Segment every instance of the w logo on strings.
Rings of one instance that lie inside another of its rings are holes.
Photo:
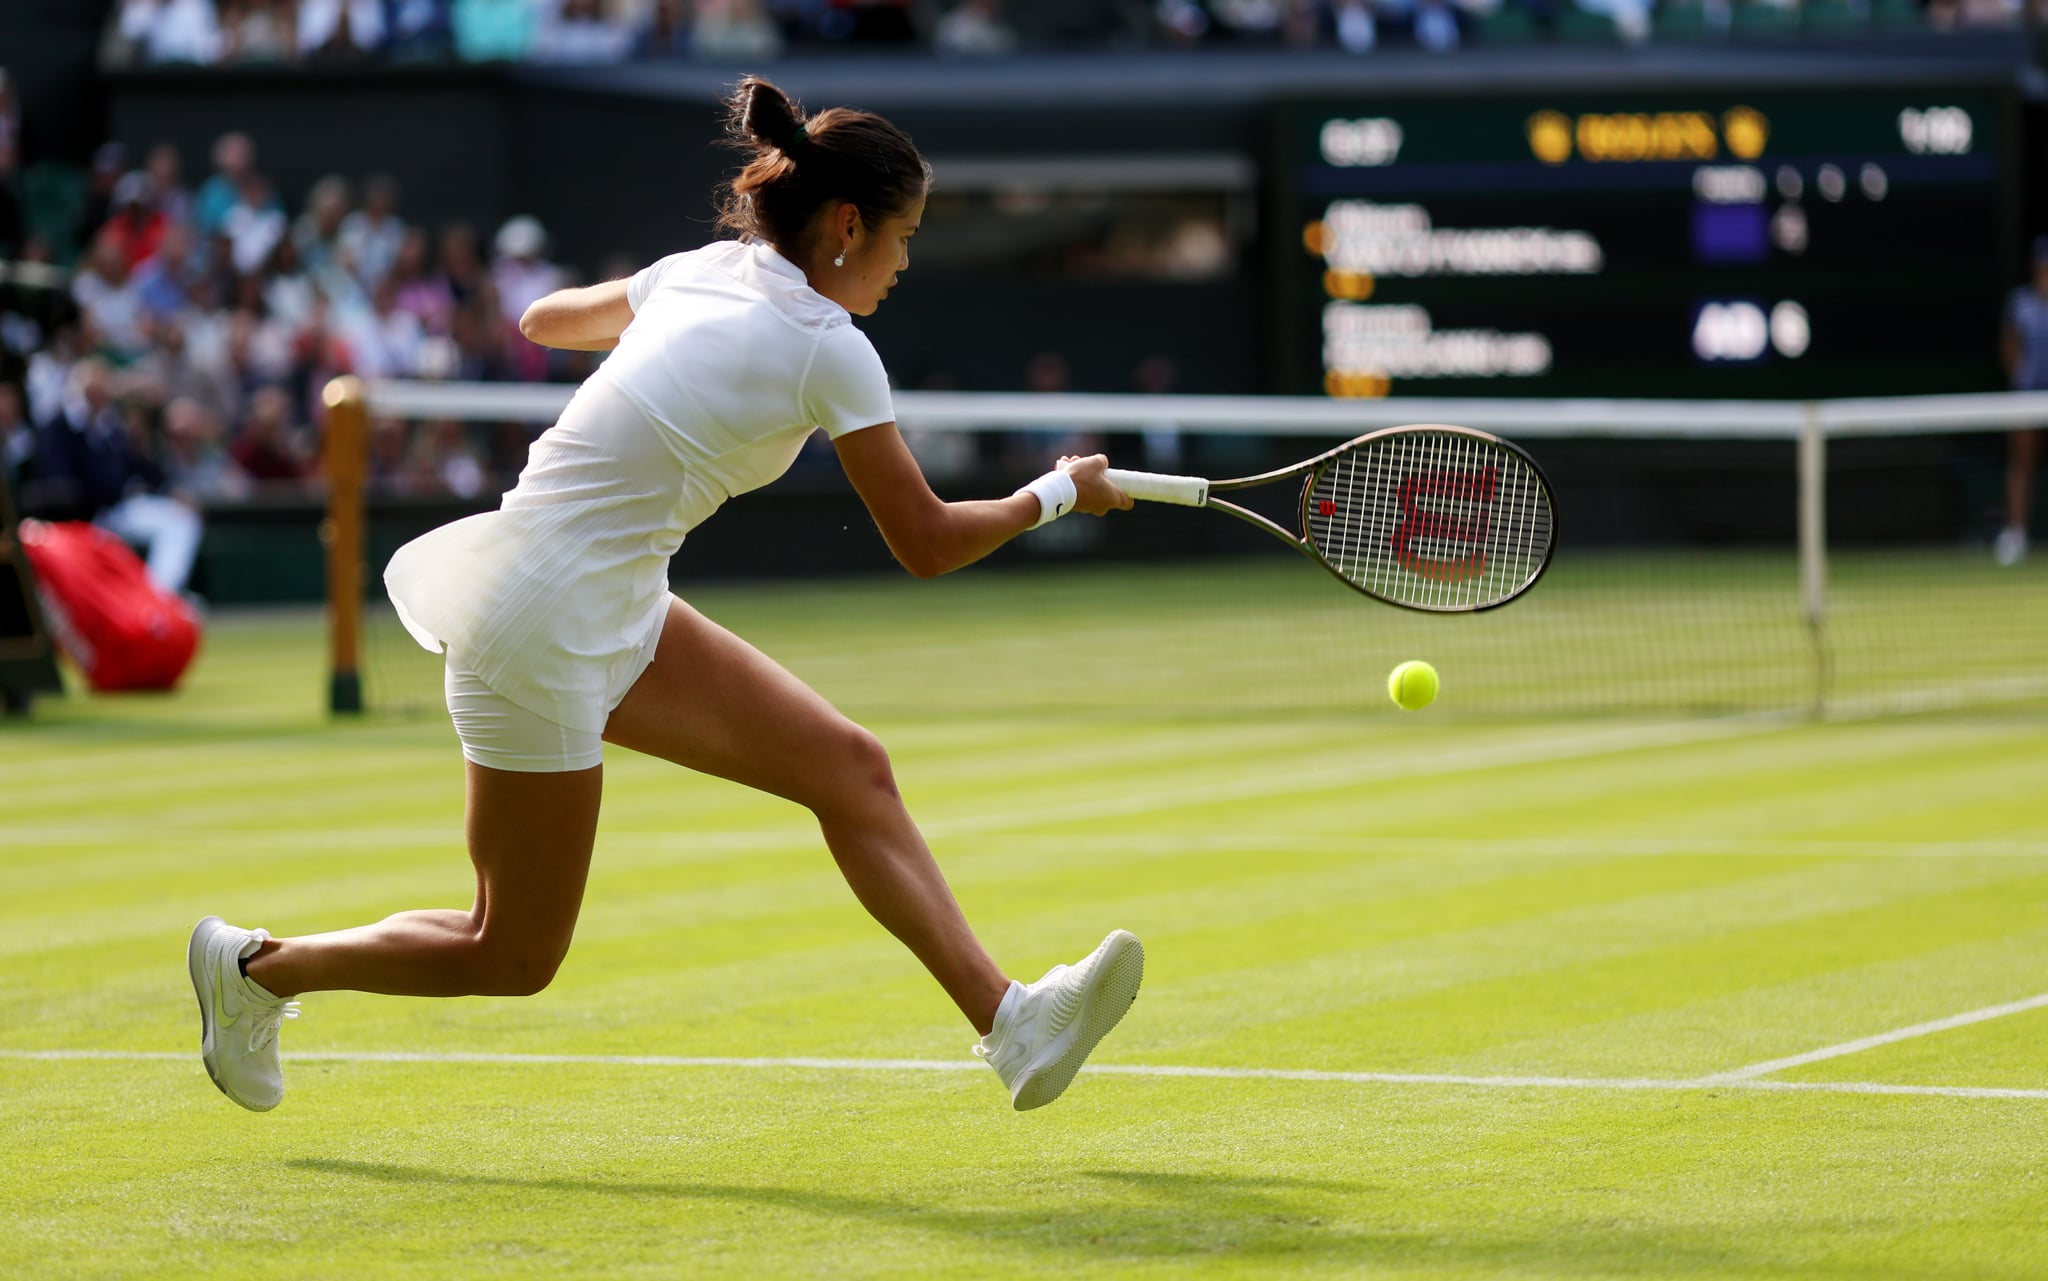
[[[1496,468],[1490,465],[1477,472],[1433,472],[1404,477],[1397,492],[1400,516],[1389,538],[1394,560],[1413,575],[1436,582],[1461,582],[1485,574],[1496,490]]]

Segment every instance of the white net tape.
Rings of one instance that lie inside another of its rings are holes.
[[[915,429],[978,431],[1039,427],[1062,429],[1081,422],[1106,430],[1170,426],[1184,433],[1355,436],[1379,428],[1417,423],[1454,423],[1521,439],[1612,436],[1638,438],[1790,440],[1815,426],[1831,438],[1945,431],[1983,431],[2048,424],[2048,392],[1784,401],[1407,398],[1348,400],[1306,397],[966,393],[898,391],[894,398],[900,424]],[[575,389],[564,385],[370,380],[368,390],[372,413],[397,417],[546,423],[558,416]]]

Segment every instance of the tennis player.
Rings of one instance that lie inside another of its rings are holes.
[[[417,910],[338,932],[282,939],[206,917],[191,934],[187,962],[203,1016],[202,1061],[221,1091],[249,1110],[270,1110],[283,1098],[278,1032],[304,992],[341,989],[410,996],[528,995],[546,988],[569,948],[594,845],[605,740],[796,801],[816,814],[825,842],[861,904],[924,964],[983,1038],[973,1051],[991,1063],[1020,1111],[1052,1102],[1134,999],[1144,964],[1138,939],[1115,930],[1088,957],[1027,984],[1009,979],[978,942],[898,794],[883,746],[783,668],[667,591],[667,566],[686,535],[729,498],[783,475],[812,431],[823,428],[893,553],[913,575],[931,577],[974,562],[1021,533],[1076,510],[1097,516],[1132,503],[1105,475],[1104,457],[1071,458],[1007,499],[947,503],[936,498],[898,432],[881,360],[849,316],[872,314],[898,280],[924,208],[931,170],[906,135],[877,115],[840,107],[808,118],[773,83],[749,77],[728,102],[728,127],[749,161],[722,194],[722,223],[739,237],[659,260],[629,279],[551,293],[528,308],[520,327],[533,341],[568,350],[614,350],[534,446],[518,483],[497,510],[442,526],[399,550],[384,577],[402,621],[423,646],[446,653],[445,698],[467,762],[466,838],[478,885],[471,909]]]

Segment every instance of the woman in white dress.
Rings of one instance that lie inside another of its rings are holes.
[[[1024,531],[1076,509],[1096,516],[1131,503],[1106,477],[1103,457],[1071,458],[1007,499],[947,503],[935,497],[897,430],[881,361],[848,315],[870,315],[907,267],[931,172],[907,136],[877,115],[840,108],[808,118],[772,83],[749,77],[728,103],[730,129],[749,161],[723,194],[723,223],[741,237],[662,259],[628,279],[555,292],[532,304],[520,324],[529,339],[557,348],[613,351],[533,449],[502,509],[443,526],[399,550],[385,578],[404,623],[427,648],[446,651],[446,699],[467,760],[467,840],[478,883],[472,908],[410,911],[341,932],[278,939],[208,917],[193,930],[187,960],[203,1016],[202,1060],[224,1094],[255,1111],[282,1100],[277,1034],[304,992],[341,989],[414,996],[525,995],[545,988],[569,949],[600,812],[602,740],[785,797],[814,811],[828,847],[861,904],[923,963],[982,1036],[974,1051],[991,1062],[1020,1110],[1053,1101],[1135,996],[1144,960],[1136,938],[1116,930],[1087,958],[1028,985],[1009,979],[977,941],[897,792],[883,746],[776,663],[667,592],[667,564],[687,533],[728,497],[781,476],[813,430],[823,428],[895,556],[919,578],[974,562]]]

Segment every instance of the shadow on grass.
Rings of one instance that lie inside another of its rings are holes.
[[[1383,1267],[1426,1265],[1506,1268],[1542,1262],[1580,1274],[1627,1272],[1653,1260],[1661,1274],[1721,1275],[1750,1261],[1637,1233],[1600,1235],[1561,1220],[1549,1234],[1510,1235],[1488,1226],[1416,1222],[1412,1202],[1382,1216],[1375,1205],[1399,1205],[1405,1199],[1393,1188],[1343,1181],[1141,1170],[1083,1170],[1075,1173],[1099,1187],[1034,1196],[1017,1187],[1011,1204],[978,1207],[827,1189],[702,1182],[635,1182],[583,1177],[505,1176],[329,1158],[301,1158],[284,1163],[296,1171],[422,1188],[478,1188],[752,1206],[893,1228],[950,1233],[985,1247],[1008,1247],[1025,1253],[1067,1252],[1082,1261],[1122,1258],[1283,1258],[1301,1263]]]
[[[1082,1170],[1081,1177],[1101,1183],[1099,1194],[1076,1192],[1052,1198],[1019,1196],[1013,1204],[969,1208],[937,1200],[902,1199],[821,1188],[696,1182],[635,1182],[582,1177],[502,1176],[330,1158],[302,1158],[285,1163],[299,1171],[424,1187],[468,1187],[745,1205],[907,1229],[948,1232],[988,1245],[1008,1243],[1028,1250],[1071,1249],[1110,1255],[1281,1254],[1304,1257],[1368,1257],[1376,1252],[1371,1242],[1340,1235],[1325,1226],[1325,1213],[1372,1190],[1362,1185],[1318,1180],[1122,1170]]]

